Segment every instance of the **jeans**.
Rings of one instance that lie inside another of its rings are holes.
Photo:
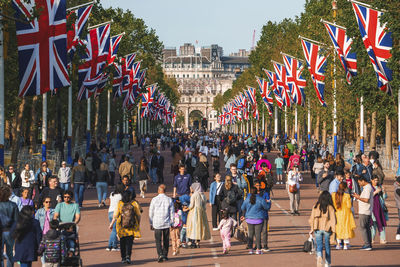
[[[253,241],[255,235],[256,241],[256,249],[260,250],[261,248],[261,234],[263,222],[259,224],[248,224],[248,248],[251,249],[253,248]]]
[[[375,236],[378,231],[378,227],[376,222],[374,221],[372,226],[371,227],[371,240],[374,240]],[[380,240],[386,240],[386,231],[384,226],[381,232],[379,232]]]
[[[114,223],[113,228],[110,234],[108,245],[108,248],[116,248],[118,247],[118,243],[116,231],[116,223]],[[110,224],[113,218],[113,212],[109,212],[108,215]]]
[[[157,168],[151,168],[150,170],[150,174],[149,174],[152,180],[152,183],[157,183]]]
[[[85,184],[78,183],[74,183],[74,192],[75,202],[81,207],[82,207],[84,195],[85,188]]]
[[[8,231],[2,233],[2,242],[1,247],[2,247],[1,251],[3,251],[4,245],[5,244],[7,259],[8,257],[7,263],[7,267],[11,267],[14,266],[13,258],[13,254],[14,240],[11,236],[11,233]],[[2,265],[0,266],[3,266],[3,260],[1,260]],[[1,257],[3,254],[2,252]]]
[[[131,255],[133,243],[134,236],[127,236],[125,237],[121,237],[120,240],[120,250],[121,258],[122,260],[129,259],[129,260],[131,259]]]
[[[167,257],[168,253],[170,234],[170,229],[168,228],[164,229],[155,229],[154,231],[156,243],[156,245],[158,257]]]
[[[20,267],[31,267],[32,266],[32,262],[20,262]]]
[[[268,217],[266,220],[265,218],[262,226],[261,239],[263,248],[268,248]]]
[[[65,191],[67,191],[69,188],[69,183],[59,183],[60,188]]]
[[[186,235],[186,226],[185,226],[181,228],[180,235],[180,239],[181,243],[188,243],[188,239]]]
[[[371,230],[370,225],[371,215],[369,215],[359,214],[359,219],[360,229],[364,243],[365,246],[371,246],[372,238],[371,234]]]
[[[96,182],[96,187],[97,193],[99,204],[103,201],[105,202],[107,197],[107,182]]]
[[[322,257],[323,246],[324,247],[325,245],[325,261],[329,264],[331,264],[331,258],[330,239],[331,233],[329,232],[318,230],[316,230],[315,233],[316,245],[317,257]]]

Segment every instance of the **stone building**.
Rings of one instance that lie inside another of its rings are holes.
[[[248,57],[249,53],[244,50],[240,50],[232,56],[223,57],[223,48],[215,44],[205,47],[197,48],[190,43],[186,43],[179,47],[179,55],[176,48],[165,48],[163,51],[163,65],[164,72],[167,76],[176,78],[179,85],[178,89],[181,94],[180,100],[176,108],[184,113],[185,119],[185,128],[193,127],[196,128],[203,126],[210,130],[218,128],[217,119],[217,111],[213,109],[212,104],[215,96],[219,93],[223,94],[227,90],[231,88],[233,82],[249,65]]]

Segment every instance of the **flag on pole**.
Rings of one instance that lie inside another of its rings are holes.
[[[22,97],[26,96],[39,95],[70,85],[70,82],[67,70],[67,41],[66,18],[66,0],[56,0],[50,1],[42,0],[38,0],[26,2],[22,0],[13,0],[13,6],[15,10],[17,43],[18,47],[19,76],[20,80],[19,96]],[[33,14],[33,7],[41,13],[36,19]]]
[[[383,12],[368,7],[364,4],[352,1],[352,5],[354,10],[361,35],[366,49],[377,76],[378,88],[382,91],[390,95],[392,92],[389,83],[392,79],[392,70],[389,68],[387,60],[392,56],[390,51],[393,46],[392,33],[388,31],[385,23],[381,23],[380,18]]]
[[[323,55],[321,47],[315,43],[304,39],[305,38],[301,37],[301,42],[303,49],[304,54],[313,83],[317,96],[322,106],[327,106],[324,99],[324,95],[325,83],[324,84],[326,70],[325,69],[327,56]]]
[[[290,108],[291,106],[292,101],[291,96],[291,92],[287,82],[287,75],[285,67],[281,64],[277,62],[273,61],[272,62],[274,67],[277,80],[277,84],[276,85],[283,101],[284,105]]]
[[[146,92],[142,94],[141,115],[142,118],[147,116],[150,109],[154,100],[155,93],[157,88],[157,84],[154,84],[149,86],[145,89],[147,90]]]
[[[277,78],[275,73],[271,71],[264,69],[264,71],[268,77],[270,86],[274,94],[275,98],[276,101],[279,108],[282,109],[283,103],[283,101],[280,93],[277,87]]]
[[[75,21],[71,23],[71,28],[67,33],[67,45],[68,53],[70,56],[70,58],[72,58],[78,44],[82,35],[84,29],[86,25],[92,9],[93,5],[94,4],[89,4],[89,5],[82,7],[79,8],[72,11],[67,15],[67,19],[72,18],[70,17],[75,17]]]
[[[107,60],[107,64],[110,65],[113,63],[117,55],[118,50],[120,42],[122,38],[125,33],[121,33],[121,34],[114,36],[110,38],[110,44],[108,56]]]
[[[286,54],[282,53],[283,57],[283,61],[286,69],[287,77],[287,82],[291,90],[290,89],[291,94],[291,98],[293,102],[299,105],[303,106],[305,102],[305,95],[304,91],[306,86],[306,81],[301,74],[304,68],[302,63],[298,59]]]
[[[260,94],[264,102],[270,116],[272,116],[273,103],[272,92],[272,91],[268,89],[269,84],[268,83],[268,82],[263,79],[256,77],[257,82],[259,86]]]
[[[346,28],[344,28],[326,21],[323,22],[327,30],[333,44],[336,52],[343,67],[345,71],[347,84],[348,83],[350,86],[352,77],[357,76],[357,64],[356,53],[351,53],[351,46],[353,42],[352,38],[349,38],[346,34]]]

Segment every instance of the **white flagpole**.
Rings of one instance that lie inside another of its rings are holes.
[[[297,105],[295,108],[295,132],[294,137],[297,142],[298,135],[297,137],[298,133],[298,122],[297,109]]]
[[[140,122],[140,106],[138,103],[137,110],[137,136],[140,136],[140,127],[141,123]]]
[[[308,119],[307,124],[308,140],[310,143],[311,139],[311,119],[310,106],[310,102],[308,98]]]
[[[87,100],[87,118],[86,141],[86,152],[87,154],[90,150],[91,133],[90,131],[91,127],[90,126],[91,122],[90,122],[91,104],[91,100],[89,97]]]
[[[262,134],[264,138],[265,136],[265,120],[264,113],[265,109],[264,111],[264,107],[263,105],[262,116]]]
[[[277,138],[278,134],[278,109],[276,105],[274,108],[274,131],[275,139]]]
[[[68,107],[67,134],[67,162],[68,164],[72,164],[72,81],[71,84],[68,89]]]
[[[43,94],[42,113],[42,161],[46,161],[46,151],[47,133],[47,93],[45,93]]]
[[[284,115],[284,125],[285,129],[284,129],[285,131],[284,138],[287,139],[288,126],[287,121],[287,106],[285,106]]]
[[[5,117],[4,110],[5,112],[4,99],[4,55],[3,48],[4,50],[3,39],[4,41],[3,34],[3,30],[2,17],[0,14],[0,166],[4,166],[4,155],[5,133]]]
[[[363,96],[361,96],[360,101],[360,149],[364,154],[364,111],[363,100]]]
[[[111,123],[110,119],[111,107],[111,94],[110,90],[107,90],[107,128],[106,132],[107,136],[107,148],[110,144],[110,135]]]

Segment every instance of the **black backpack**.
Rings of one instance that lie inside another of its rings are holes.
[[[236,203],[236,197],[237,199],[235,192],[232,190],[231,190],[227,192],[227,197],[226,195],[225,201],[228,203],[226,204],[232,205]]]

